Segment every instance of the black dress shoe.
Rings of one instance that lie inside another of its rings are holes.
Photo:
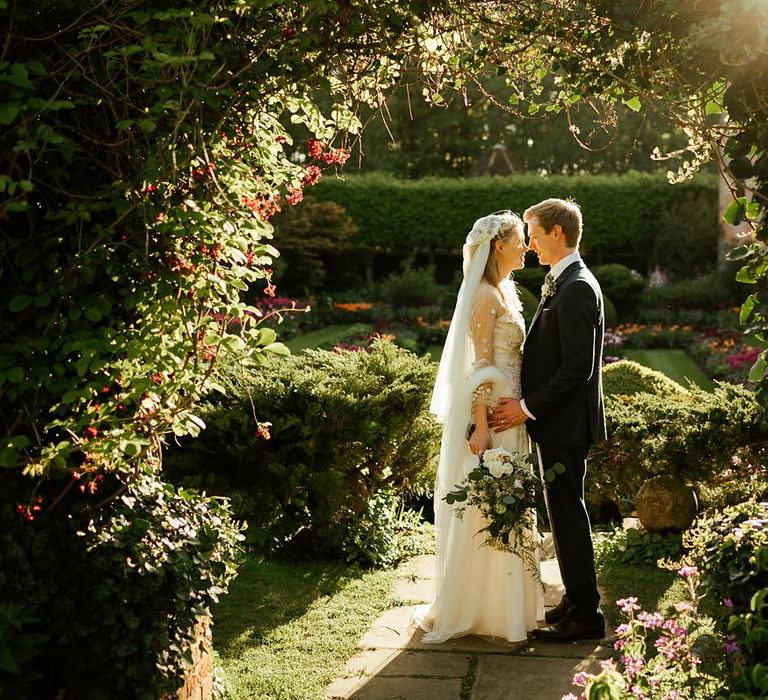
[[[558,642],[565,642],[583,639],[601,639],[605,637],[605,625],[604,618],[600,615],[591,621],[587,622],[576,620],[573,615],[573,609],[570,609],[560,621],[532,631],[533,638],[542,640]]]
[[[563,596],[558,604],[545,612],[545,620],[548,625],[560,622],[568,611],[572,606],[570,600],[565,596]]]

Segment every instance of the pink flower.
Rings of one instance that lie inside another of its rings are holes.
[[[580,671],[574,675],[572,680],[573,684],[581,687],[585,687],[590,680],[591,680],[592,676],[586,672]]]
[[[304,177],[302,179],[302,185],[305,187],[313,185],[317,183],[322,175],[322,171],[318,166],[314,165],[309,165],[306,169]]]
[[[663,622],[663,616],[657,612],[651,613],[643,612],[639,614],[637,619],[644,624],[647,629],[655,629],[661,626]]]
[[[728,598],[724,598],[722,602],[723,606],[727,608],[733,608],[734,606],[732,599]]]
[[[300,203],[303,199],[303,191],[299,188],[290,188],[285,198],[288,203],[295,206]]]
[[[317,158],[322,153],[326,146],[326,144],[315,139],[310,139],[306,142],[307,154],[312,158]]]
[[[621,656],[621,658],[626,670],[630,677],[635,677],[642,671],[645,666],[645,660],[641,657],[636,657],[628,655]]]
[[[623,613],[629,615],[633,612],[641,609],[639,605],[637,604],[638,600],[635,596],[631,596],[624,599],[620,599],[616,601],[617,605]]]
[[[683,566],[677,571],[680,575],[686,578],[690,578],[691,577],[699,574],[698,568],[695,566]]]

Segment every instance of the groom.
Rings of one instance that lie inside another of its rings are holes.
[[[577,204],[559,199],[548,199],[524,211],[523,217],[528,227],[529,247],[537,254],[540,263],[550,267],[542,291],[542,298],[527,335],[522,358],[522,400],[503,398],[491,415],[490,426],[498,431],[526,422],[530,437],[536,444],[541,466],[545,470],[560,462],[567,469],[545,487],[547,507],[565,592],[559,604],[545,613],[547,626],[533,631],[534,638],[558,641],[599,638],[605,635],[605,622],[599,603],[590,523],[584,500],[584,483],[587,455],[591,444],[605,437],[601,374],[604,322],[603,298],[599,284],[582,261],[578,251],[582,228],[581,212]]]

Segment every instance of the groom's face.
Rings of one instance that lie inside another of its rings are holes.
[[[528,243],[529,248],[536,253],[540,264],[545,265],[551,264],[553,259],[553,246],[556,242],[551,234],[547,234],[539,222],[537,217],[532,217],[527,221]]]

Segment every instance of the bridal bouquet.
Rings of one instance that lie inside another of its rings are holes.
[[[481,458],[472,457],[475,463],[464,480],[443,498],[449,505],[461,504],[452,511],[461,519],[468,507],[477,507],[489,524],[477,533],[487,533],[484,545],[511,552],[520,557],[530,572],[539,580],[539,568],[536,552],[539,542],[536,526],[535,503],[539,479],[531,467],[538,463],[535,455],[524,456],[516,452],[511,453],[503,448],[486,449]]]

